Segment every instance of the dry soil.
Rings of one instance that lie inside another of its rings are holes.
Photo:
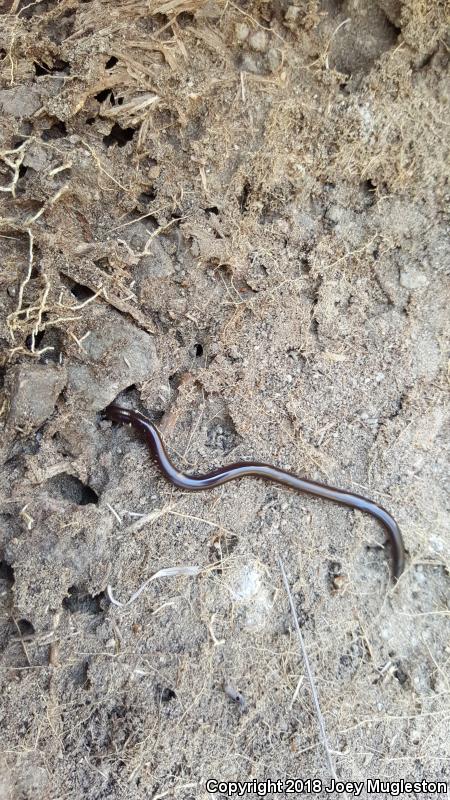
[[[371,777],[448,780],[449,663],[448,586],[449,544],[445,482],[446,311],[448,302],[448,5],[436,0],[172,0],[4,1],[0,25],[0,222],[1,473],[0,484],[1,800],[206,798],[205,779],[331,778],[278,559],[282,558],[315,680],[337,776],[345,780]],[[406,571],[394,589],[382,531],[371,518],[250,479],[202,495],[185,495],[162,480],[142,443],[127,429],[102,420],[100,411],[114,398],[149,415],[160,427],[174,461],[187,471],[202,471],[242,459],[255,458],[370,496],[390,509],[401,525],[408,553]],[[196,566],[198,575],[158,576],[129,602],[148,578],[165,568]]]

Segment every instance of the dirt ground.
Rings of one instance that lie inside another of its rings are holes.
[[[449,780],[448,726],[450,718],[448,572],[450,556],[445,479],[446,313],[448,302],[448,6],[438,0],[178,0],[34,0],[4,0],[0,26],[0,221],[1,475],[0,484],[1,800],[107,798],[207,798],[205,780],[331,778],[278,558],[281,554],[315,680],[335,772],[340,779]],[[159,425],[174,461],[184,470],[200,472],[242,459],[265,460],[311,478],[365,494],[386,506],[400,523],[408,552],[406,571],[394,589],[383,532],[371,518],[249,478],[203,494],[187,495],[166,483],[133,432],[103,420],[100,413],[114,398],[146,413]],[[133,595],[158,570],[191,566],[199,573],[157,577]]]

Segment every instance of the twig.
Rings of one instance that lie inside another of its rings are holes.
[[[20,642],[26,659],[28,664],[28,666],[32,667],[31,663],[25,642],[19,625],[14,616],[12,616],[12,619],[15,626],[18,632]]]
[[[325,752],[331,775],[334,780],[338,780],[331,754],[331,749],[327,737],[324,719],[320,707],[317,690],[315,684],[309,660],[300,628],[297,614],[282,559],[278,556],[279,565],[285,587],[294,621],[294,625],[298,638],[302,655],[304,660],[307,676],[310,684],[314,705],[319,726],[320,735]]]
[[[119,525],[122,525],[122,520],[120,516],[116,510],[108,503],[106,501],[105,505],[117,520],[119,523]]]

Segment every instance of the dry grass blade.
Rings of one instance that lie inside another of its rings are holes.
[[[308,680],[310,684],[312,696],[319,727],[320,735],[325,752],[331,775],[334,780],[337,780],[337,775],[335,769],[327,736],[324,719],[321,710],[317,691],[309,660],[299,624],[298,617],[282,559],[278,557],[280,569],[285,587],[287,593],[296,631],[300,646],[300,650],[304,661]]]
[[[196,577],[200,571],[200,567],[196,566],[182,566],[178,567],[164,568],[157,572],[144,582],[131,596],[127,602],[123,603],[115,599],[110,585],[107,586],[107,593],[111,603],[119,607],[125,607],[133,603],[147,587],[149,583],[159,578],[168,577],[176,577],[182,575],[184,575]]]

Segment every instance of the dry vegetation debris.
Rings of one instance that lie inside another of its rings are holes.
[[[448,564],[445,423],[448,280],[448,10],[444,1],[418,0],[192,1],[5,0],[0,18],[0,409],[1,413],[0,616],[3,763],[0,798],[203,797],[205,778],[329,776],[277,559],[280,551],[340,778],[393,777],[448,779]],[[379,530],[356,515],[255,482],[243,482],[194,499],[163,484],[140,443],[96,414],[116,396],[154,415],[178,464],[187,471],[253,457],[371,495],[397,515],[409,552],[408,570],[395,590],[388,583]]]

